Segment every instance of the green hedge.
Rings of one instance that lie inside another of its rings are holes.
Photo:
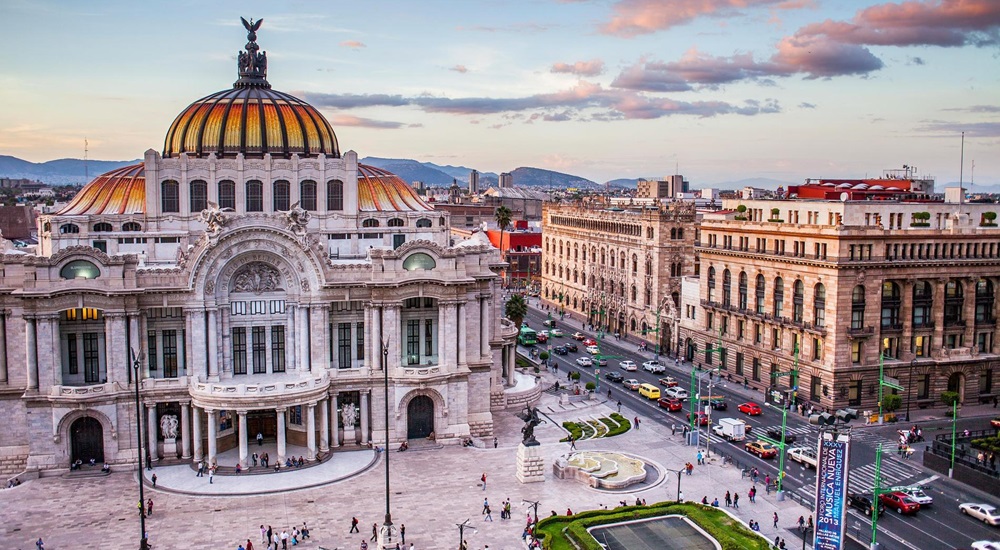
[[[985,438],[975,439],[971,441],[971,445],[975,448],[996,453],[1000,453],[1000,436],[994,436]]]
[[[570,539],[580,548],[586,550],[602,550],[600,546],[587,531],[588,527],[625,521],[650,518],[673,514],[686,516],[717,540],[724,550],[737,550],[752,549],[765,550],[769,548],[768,542],[748,529],[742,522],[734,519],[717,508],[693,503],[679,504],[672,501],[645,506],[631,506],[616,508],[612,510],[596,510],[583,512],[570,516],[555,516],[539,520],[537,535],[546,550],[576,550]]]
[[[631,427],[631,422],[618,413],[616,412],[610,415],[612,420],[618,423],[618,426],[610,429],[607,437],[619,435],[628,431]]]

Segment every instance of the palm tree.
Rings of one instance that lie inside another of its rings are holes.
[[[527,303],[522,295],[518,293],[514,293],[505,305],[505,316],[514,323],[516,327],[520,330],[521,325],[527,313],[528,307]]]
[[[502,205],[496,209],[495,215],[495,219],[500,229],[500,237],[498,247],[500,250],[500,257],[501,261],[504,261],[504,251],[503,238],[505,229],[511,225],[512,213],[508,207]],[[509,267],[508,269],[508,284],[510,281]]]

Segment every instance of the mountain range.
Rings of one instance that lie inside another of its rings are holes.
[[[117,168],[142,162],[142,159],[127,161],[107,161],[75,159],[58,159],[39,163],[35,163],[11,156],[0,155],[0,177],[37,180],[52,186],[67,185],[83,185],[96,176]]]

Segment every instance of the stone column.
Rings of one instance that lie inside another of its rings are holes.
[[[934,294],[933,298],[932,315],[934,323],[934,328],[932,345],[928,348],[928,353],[934,354],[934,350],[943,348],[944,344],[943,336],[944,330],[945,289],[948,278],[937,279],[933,283],[933,290]]]
[[[480,358],[485,358],[489,356],[489,351],[490,347],[489,340],[489,301],[485,298],[480,298],[480,323],[479,330],[480,352]]]
[[[25,317],[26,347],[26,365],[27,391],[37,391],[39,386],[38,381],[37,354],[36,352],[37,344],[36,321],[34,317]]]
[[[458,322],[457,317],[458,307],[456,303],[452,302],[445,305],[445,323],[443,330],[445,338],[441,345],[441,350],[445,353],[446,359],[443,363],[448,366],[453,368],[457,366],[458,360],[458,343],[462,335],[458,330]]]
[[[189,363],[187,375],[195,377],[200,380],[206,380],[208,373],[208,354],[213,352],[208,345],[208,325],[206,319],[206,311],[199,309],[187,312],[190,317],[190,321],[191,333],[188,337],[191,343],[191,362]]]
[[[207,424],[207,429],[208,435],[207,440],[208,452],[207,463],[209,467],[214,466],[217,458],[217,419],[214,415],[215,410],[211,409],[205,409]]]
[[[446,330],[449,316],[450,304],[440,300],[438,302],[438,325],[436,342],[437,346],[437,364],[442,368],[446,368],[451,362],[451,357],[449,353],[449,347],[446,335]]]
[[[59,352],[58,325],[59,320],[58,315],[51,315],[47,314],[36,318],[35,348],[36,352],[36,372],[37,380],[36,387],[47,393],[52,385],[62,385],[62,360]]]
[[[140,379],[149,377],[148,364],[148,350],[145,349],[145,341],[140,339],[139,334],[139,313],[127,314],[127,322],[129,334],[128,340],[138,355],[142,350],[146,351],[143,358],[140,362]]]
[[[278,464],[284,465],[286,448],[286,428],[285,424],[286,420],[286,408],[276,408],[277,424],[277,442]]]
[[[961,281],[964,285],[962,317],[965,323],[964,338],[963,346],[975,348],[977,344],[975,336],[975,312],[976,288],[977,278],[966,278]]]
[[[508,355],[507,381],[508,386],[512,386],[515,385],[516,361],[516,344],[513,344],[506,347],[506,351]]]
[[[328,321],[329,305],[315,305],[310,308],[310,362],[312,374],[317,376],[322,374],[329,363],[326,351],[327,347],[330,343],[326,335],[328,328]]]
[[[191,458],[191,441],[190,418],[190,402],[181,402],[181,416],[180,421],[182,445],[182,459],[186,460]]]
[[[340,447],[339,426],[338,401],[337,393],[331,396],[330,408],[331,412],[332,448]]]
[[[192,406],[192,421],[193,443],[193,462],[202,461],[204,457],[203,453],[202,434],[202,420],[201,409],[196,406]]]
[[[158,461],[158,436],[156,410],[156,403],[149,403],[147,406],[148,450],[151,460],[154,463]]]
[[[369,436],[369,419],[370,415],[369,400],[369,396],[368,392],[361,392],[360,411],[361,443],[363,446],[368,444]]]
[[[296,339],[298,368],[302,371],[309,371],[311,368],[310,364],[309,347],[309,329],[307,321],[308,307],[300,305],[297,309],[296,322]]]
[[[242,468],[247,468],[248,445],[247,430],[247,410],[237,410],[238,418],[239,463]]]
[[[112,383],[116,380],[126,380],[126,371],[129,367],[129,351],[127,347],[127,341],[126,318],[124,313],[110,313],[105,316],[105,338],[107,343],[106,358],[106,378],[108,383]]]
[[[294,306],[286,306],[285,323],[286,330],[285,339],[285,359],[286,371],[292,371],[296,369],[296,353],[295,345],[296,339]]]
[[[400,305],[383,306],[382,338],[388,341],[389,349],[387,368],[392,366],[401,364],[402,358],[400,317]]]
[[[213,307],[208,309],[207,333],[208,369],[208,381],[219,381],[219,372],[218,321],[216,309]]]
[[[903,338],[900,339],[900,346],[903,351],[899,357],[906,357],[910,356],[910,343],[913,338],[913,328],[912,324],[913,310],[913,294],[914,280],[908,279],[902,283],[901,310],[901,323],[903,327]]]
[[[381,369],[380,363],[382,334],[382,322],[381,307],[373,305],[370,308],[370,331],[371,337],[367,343],[367,347],[369,352],[366,356],[366,366],[370,369]]]
[[[315,460],[316,454],[316,430],[315,413],[316,403],[310,403],[306,405],[307,419],[307,460],[311,461]]]
[[[466,317],[467,311],[465,302],[460,302],[457,307],[457,332],[458,358],[457,360],[459,365],[467,365],[466,349],[468,336],[466,333],[467,329],[467,321]]]
[[[319,450],[324,453],[329,451],[329,432],[330,428],[329,411],[329,399],[323,399],[319,401],[320,413],[320,431]]]

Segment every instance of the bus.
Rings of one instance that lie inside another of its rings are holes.
[[[522,327],[519,334],[518,339],[519,345],[526,346],[531,346],[537,343],[536,331],[528,327]]]

